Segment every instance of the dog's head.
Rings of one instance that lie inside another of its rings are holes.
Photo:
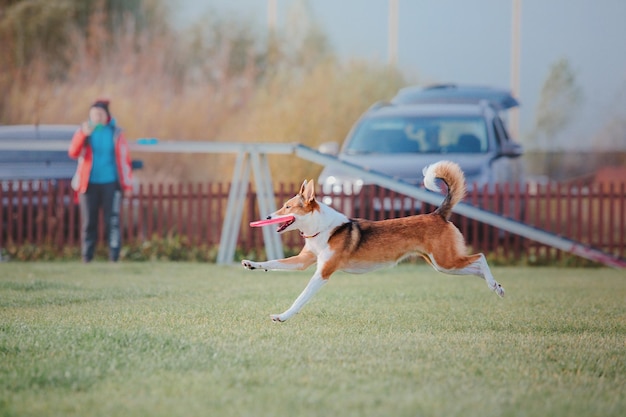
[[[315,185],[313,180],[307,181],[305,180],[302,185],[298,194],[285,202],[281,208],[267,217],[269,219],[285,218],[285,222],[278,225],[277,232],[280,233],[291,230],[302,229],[307,223],[312,221],[312,215],[319,211],[320,207],[315,198]]]

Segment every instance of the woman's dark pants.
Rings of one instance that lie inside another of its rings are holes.
[[[105,236],[109,249],[109,259],[116,262],[119,258],[121,245],[120,214],[122,195],[118,182],[103,184],[89,184],[86,193],[79,195],[79,200],[82,223],[81,237],[82,241],[81,253],[84,262],[89,262],[93,259],[98,237],[98,217],[100,209],[102,209],[105,229]]]

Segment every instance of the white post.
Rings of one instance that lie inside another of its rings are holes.
[[[270,33],[271,33],[275,32],[277,24],[277,0],[268,0],[267,7],[267,19],[268,29]]]
[[[389,66],[396,66],[398,59],[398,0],[389,0],[388,25],[388,62]]]
[[[512,0],[511,31],[511,50],[510,73],[511,92],[514,97],[519,99],[520,87],[520,70],[521,18],[521,4],[522,0]],[[514,108],[509,111],[509,129],[514,139],[519,139],[520,135],[519,108]]]

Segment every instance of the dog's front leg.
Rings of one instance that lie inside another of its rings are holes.
[[[294,302],[289,309],[282,313],[277,315],[270,315],[270,318],[275,322],[284,322],[298,312],[327,281],[327,280],[322,277],[321,273],[318,269],[313,276],[303,291]]]
[[[261,269],[266,271],[271,270],[302,270],[306,269],[314,263],[316,262],[316,256],[310,251],[303,249],[298,255],[283,259],[266,261],[264,262],[256,262],[248,260],[242,260],[242,264],[244,268],[252,270],[257,269]]]

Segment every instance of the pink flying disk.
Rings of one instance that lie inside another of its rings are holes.
[[[273,224],[280,223],[290,223],[294,221],[296,217],[292,216],[285,216],[283,217],[275,218],[273,219],[261,220],[250,222],[250,227],[260,227]]]

